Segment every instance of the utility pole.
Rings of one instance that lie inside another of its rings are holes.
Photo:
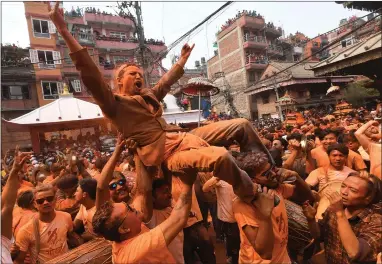
[[[274,88],[276,95],[276,99],[278,103],[278,106],[279,114],[281,122],[285,121],[284,120],[282,113],[281,105],[279,101],[279,97],[278,88],[276,82],[276,75],[274,78]]]
[[[146,51],[145,40],[144,31],[142,23],[142,15],[141,6],[139,2],[135,1],[133,6],[135,10],[137,19],[136,28],[139,45],[139,52],[141,57],[143,72],[144,70],[144,77],[145,83],[146,85],[150,85],[150,77],[148,71],[148,64],[147,60],[145,56],[145,49]]]

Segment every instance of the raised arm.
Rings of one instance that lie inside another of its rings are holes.
[[[160,225],[167,245],[169,245],[172,241],[184,227],[187,222],[191,208],[192,200],[192,186],[196,178],[196,173],[189,173],[186,175],[179,176],[182,182],[181,189],[181,193],[178,200],[173,209],[168,219],[167,219],[162,223]]]
[[[147,223],[151,220],[153,211],[152,188],[152,182],[153,174],[151,171],[154,167],[146,167],[141,161],[137,155],[135,155],[135,162],[137,174],[138,176],[136,182],[136,189],[137,193],[135,199],[138,201],[134,204],[138,204],[138,208],[136,207],[134,208],[142,213],[141,216],[143,223]],[[129,146],[130,142],[125,145],[131,149],[134,147]]]
[[[10,239],[12,238],[12,215],[16,200],[17,196],[17,192],[20,186],[20,183],[18,175],[25,162],[29,157],[29,153],[20,153],[17,145],[15,155],[13,166],[10,172],[9,177],[6,183],[2,192],[1,199],[1,225],[2,235]]]
[[[206,181],[202,188],[203,192],[209,192],[220,180],[220,179],[214,176],[215,177],[211,177],[207,182]]]
[[[115,101],[114,96],[110,88],[106,83],[99,69],[93,60],[89,55],[86,49],[81,46],[68,30],[63,14],[63,10],[59,8],[59,3],[57,1],[53,11],[48,4],[49,15],[52,21],[65,41],[71,53],[70,55],[77,69],[80,73],[82,80],[86,87],[91,93],[97,103],[107,117],[113,117],[115,113]]]
[[[376,126],[376,127],[380,124],[376,121],[369,121],[358,129],[355,133],[354,135],[365,150],[365,151],[369,153],[369,151],[368,149],[371,142],[372,144],[372,140],[364,133],[372,126]]]
[[[191,46],[191,47],[187,44],[185,44],[182,49],[181,53],[181,57],[177,63],[165,74],[162,77],[156,85],[152,89],[155,95],[159,101],[163,100],[163,99],[170,90],[171,86],[181,78],[184,73],[183,69],[194,47],[194,45]]]
[[[110,200],[110,195],[108,186],[112,178],[113,172],[115,168],[117,162],[121,154],[123,149],[122,149],[125,144],[125,142],[121,133],[119,133],[117,140],[116,147],[111,157],[103,168],[99,177],[97,180],[96,203],[96,208],[97,210],[106,202]]]

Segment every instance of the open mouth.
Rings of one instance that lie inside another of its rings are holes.
[[[141,89],[142,85],[142,82],[140,81],[136,81],[135,84],[136,88]]]

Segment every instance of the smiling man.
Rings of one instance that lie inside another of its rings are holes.
[[[380,210],[381,202],[374,198],[380,196],[374,182],[369,179],[355,175],[351,175],[343,181],[341,188],[339,193],[335,192],[328,195],[330,206],[323,215],[323,219],[316,222],[315,217],[317,210],[306,202],[303,206],[304,213],[307,218],[310,231],[313,237],[318,241],[324,242],[327,263],[339,264],[358,263],[376,263],[378,253],[382,251],[382,224],[381,220],[382,216]],[[377,201],[379,204],[372,204]]]

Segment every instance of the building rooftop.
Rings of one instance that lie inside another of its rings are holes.
[[[317,72],[319,72],[318,75],[322,75],[332,71],[341,69],[362,62],[360,59],[357,63],[356,59],[363,55],[365,55],[373,53],[379,49],[381,52],[376,52],[379,53],[379,58],[382,58],[382,36],[381,31],[375,33],[356,44],[350,46],[342,50],[336,54],[310,67],[310,69],[314,71],[317,76]],[[373,59],[372,57],[368,59]]]

